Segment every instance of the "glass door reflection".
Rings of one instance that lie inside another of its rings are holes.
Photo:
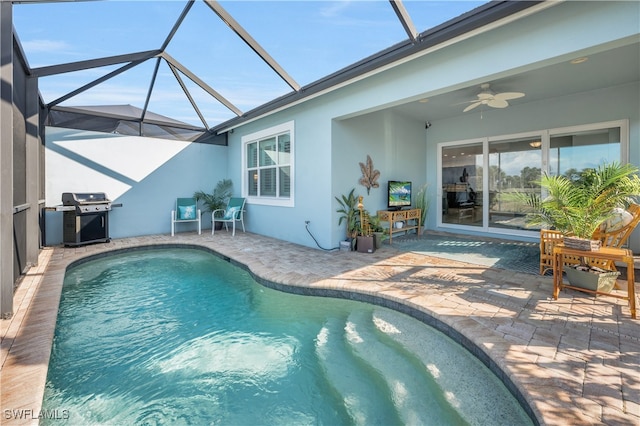
[[[474,226],[482,226],[482,207],[483,203],[482,184],[482,142],[470,144],[444,147],[442,151],[442,223],[462,224]]]

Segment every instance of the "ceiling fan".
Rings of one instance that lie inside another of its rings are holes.
[[[468,101],[464,103],[471,103],[462,112],[467,112],[481,105],[487,105],[494,108],[505,108],[509,105],[508,100],[515,99],[525,96],[525,94],[520,92],[512,92],[494,93],[490,88],[490,84],[485,83],[480,86],[482,90],[477,96],[478,100]]]

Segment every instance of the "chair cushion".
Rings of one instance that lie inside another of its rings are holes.
[[[225,213],[224,217],[222,218],[225,220],[229,220],[234,219],[236,214],[239,210],[239,207],[229,207]]]
[[[612,217],[604,222],[600,227],[601,232],[610,233],[621,229],[630,223],[633,219],[633,215],[629,212],[621,208],[616,208]]]
[[[179,212],[178,219],[185,220],[192,219],[196,219],[196,206],[194,205],[190,205],[188,206],[179,206]]]

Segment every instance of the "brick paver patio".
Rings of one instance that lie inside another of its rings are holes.
[[[339,294],[401,310],[446,332],[475,353],[508,385],[539,423],[554,425],[597,424],[640,425],[640,320],[632,320],[626,301],[605,297],[594,297],[569,290],[563,291],[557,301],[552,299],[552,278],[497,269],[403,251],[387,245],[372,254],[316,250],[253,234],[220,232],[215,235],[187,233],[119,239],[106,243],[74,248],[47,248],[42,251],[38,266],[31,269],[15,293],[13,318],[1,321],[1,394],[2,424],[35,424],[40,411],[58,305],[65,269],[71,262],[90,255],[145,245],[184,244],[206,247],[249,270],[260,283],[298,293]]]

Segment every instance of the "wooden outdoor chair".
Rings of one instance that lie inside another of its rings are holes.
[[[599,229],[594,233],[593,238],[601,241],[603,246],[621,248],[627,241],[631,234],[640,222],[640,205],[636,204],[631,204],[627,210],[627,212],[631,214],[631,219],[629,223],[618,229],[612,231],[608,231],[605,229]]]
[[[612,230],[600,229],[593,234],[593,238],[601,241],[603,247],[608,247],[621,248],[626,244],[629,237],[640,222],[640,205],[636,204],[631,204],[627,210],[631,215],[631,220],[626,224],[620,228]],[[547,271],[552,270],[553,252],[553,247],[557,244],[563,242],[564,235],[558,231],[544,229],[540,231],[540,274],[544,275]],[[617,270],[613,261],[609,261],[597,260],[597,251],[594,257],[589,259],[589,263],[604,269]],[[580,263],[579,257],[572,257],[564,256],[564,265],[574,265]]]
[[[631,214],[631,218],[629,222],[620,228],[612,230],[603,229],[599,229],[594,233],[593,238],[601,241],[603,247],[608,247],[621,248],[627,243],[628,239],[640,222],[640,205],[636,204],[632,204],[627,208],[627,212]],[[613,261],[605,261],[603,264],[602,269],[617,270]]]
[[[545,275],[546,271],[553,271],[553,250],[554,246],[563,242],[564,236],[560,231],[545,229],[540,229],[540,275]],[[567,263],[566,258],[564,263]]]

